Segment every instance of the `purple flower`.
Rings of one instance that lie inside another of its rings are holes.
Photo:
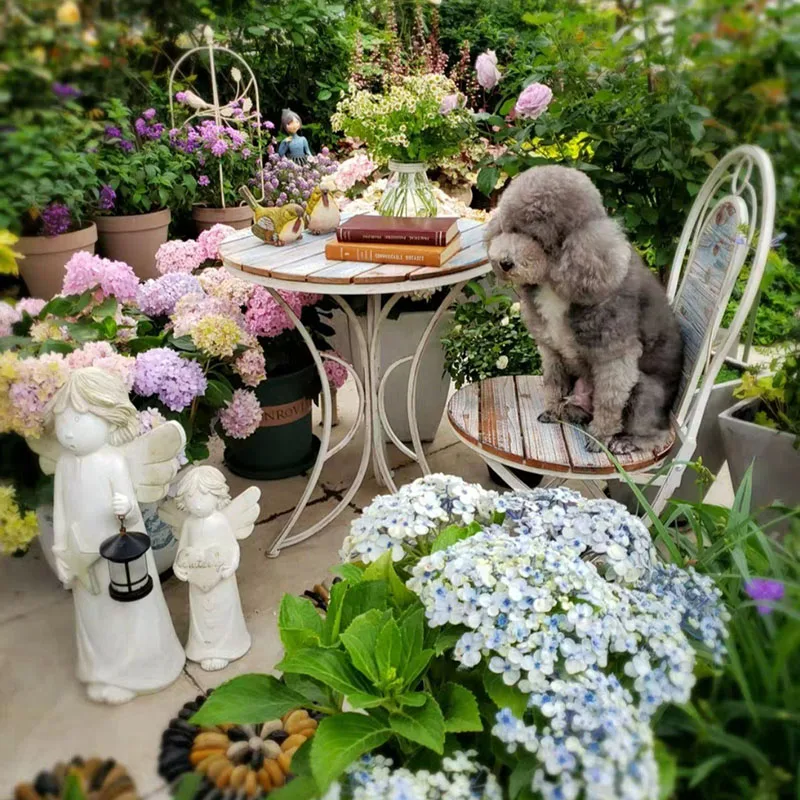
[[[99,210],[108,211],[112,210],[114,208],[116,199],[116,192],[110,185],[104,184],[100,189],[98,206]]]
[[[105,135],[109,138],[121,138],[122,135],[120,127],[109,125],[106,126],[104,131]]]
[[[264,128],[268,130],[272,130],[276,127],[275,126],[271,121],[268,121],[264,122]]]
[[[147,127],[147,124],[144,119],[140,117],[136,119],[134,126],[137,134],[143,136]]]
[[[67,99],[80,97],[82,95],[82,91],[76,87],[63,83],[55,82],[50,86],[53,92],[59,99]]]
[[[68,231],[71,224],[71,214],[68,207],[59,203],[51,203],[48,207],[43,210],[41,214],[44,236],[54,236],[62,234]]]
[[[495,87],[501,78],[501,74],[497,68],[497,58],[495,52],[491,50],[488,50],[477,57],[475,65],[478,83],[485,89],[491,90]]]
[[[514,108],[516,115],[523,118],[534,119],[538,118],[547,108],[552,100],[553,95],[551,89],[545,85],[540,83],[533,83],[525,88],[520,95]]]
[[[184,91],[180,91],[175,94],[175,100],[180,103],[185,103],[187,99],[187,93]]]
[[[134,150],[134,143],[127,140],[121,139],[118,143],[119,147],[126,152],[130,152]]]
[[[204,294],[198,279],[189,274],[178,272],[166,274],[158,278],[148,280],[139,287],[136,299],[137,304],[141,311],[150,316],[167,316],[172,314],[179,299],[188,294]]]
[[[139,354],[136,358],[134,378],[134,391],[141,396],[156,395],[163,404],[174,411],[180,411],[189,406],[195,398],[204,394],[207,387],[207,382],[200,364],[194,361],[182,358],[176,351],[166,348],[155,348]]]
[[[774,603],[783,599],[785,592],[785,588],[784,584],[776,580],[764,578],[754,578],[745,583],[745,591],[752,599],[756,601],[758,612],[763,615],[767,615],[772,612]]]
[[[243,148],[241,152],[242,157],[245,159],[249,158],[251,154],[251,150],[248,148]]]
[[[153,108],[149,108],[142,113],[142,117],[146,120],[152,120],[156,114],[156,110]]]
[[[222,138],[218,138],[211,146],[211,152],[214,156],[218,157],[222,157],[224,155],[228,148],[227,142]]]
[[[208,176],[206,175],[201,175],[198,179],[198,183],[199,185],[204,187],[209,185],[210,184],[210,180]]]

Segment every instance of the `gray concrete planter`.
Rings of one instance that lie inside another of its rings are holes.
[[[760,402],[757,398],[744,400],[723,411],[719,417],[719,425],[734,488],[738,487],[750,464],[754,462],[752,481],[752,507],[767,506],[776,501],[791,506],[800,505],[800,451],[794,448],[795,435],[770,429],[750,421],[757,410]]]

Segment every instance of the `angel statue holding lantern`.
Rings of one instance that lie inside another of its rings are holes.
[[[186,661],[164,598],[138,503],[156,502],[165,497],[178,469],[177,457],[185,445],[185,435],[180,424],[171,421],[139,437],[137,411],[129,401],[127,388],[120,377],[95,367],[74,370],[53,398],[48,413],[48,431],[55,432],[29,442],[46,474],[55,473],[53,553],[61,581],[73,591],[79,680],[86,685],[90,700],[117,705],[133,699],[137,694],[159,691],[178,678]],[[133,547],[135,559],[129,555],[117,565],[114,554]],[[121,567],[122,583],[117,585],[112,567]]]
[[[253,530],[259,511],[260,489],[251,486],[232,501],[224,475],[216,467],[198,466],[189,471],[178,485],[177,497],[160,507],[159,516],[179,532],[179,546],[173,569],[175,576],[190,584],[190,627],[185,656],[208,671],[223,669],[231,661],[242,657],[250,650],[251,640],[243,615],[236,576],[240,558],[239,540],[246,538]]]

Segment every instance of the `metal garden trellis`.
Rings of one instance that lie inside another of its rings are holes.
[[[214,118],[216,125],[242,123],[249,124],[256,134],[261,194],[259,200],[263,202],[265,194],[265,187],[263,173],[263,140],[259,91],[254,73],[245,59],[234,51],[226,47],[215,44],[213,29],[206,25],[203,30],[204,45],[189,50],[176,62],[170,74],[168,87],[171,125],[175,129],[175,115],[174,82],[182,64],[198,53],[207,52],[209,60],[209,70],[212,94],[212,103],[208,102],[193,92],[187,92],[187,104],[195,111],[182,122],[182,127],[188,125],[193,119]],[[225,53],[240,63],[246,72],[248,78],[247,82],[243,84],[242,71],[236,66],[231,67],[231,76],[236,85],[235,95],[233,99],[221,105],[217,79],[215,53]],[[221,159],[218,163],[220,186],[220,207],[226,208],[223,187],[224,172]]]

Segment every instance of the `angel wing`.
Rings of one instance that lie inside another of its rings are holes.
[[[37,438],[27,438],[26,442],[29,448],[39,456],[39,463],[42,470],[46,475],[51,475],[55,473],[56,465],[57,461],[65,451],[56,438],[52,433],[44,433]]]
[[[251,486],[235,498],[222,512],[228,520],[236,538],[240,540],[248,537],[252,532],[260,511],[259,504],[261,490],[257,487]]]
[[[152,503],[163,499],[167,494],[168,488],[178,472],[178,464],[177,457],[186,444],[186,438],[182,426],[175,421],[168,421],[120,448],[127,458],[138,501],[144,503]]]

